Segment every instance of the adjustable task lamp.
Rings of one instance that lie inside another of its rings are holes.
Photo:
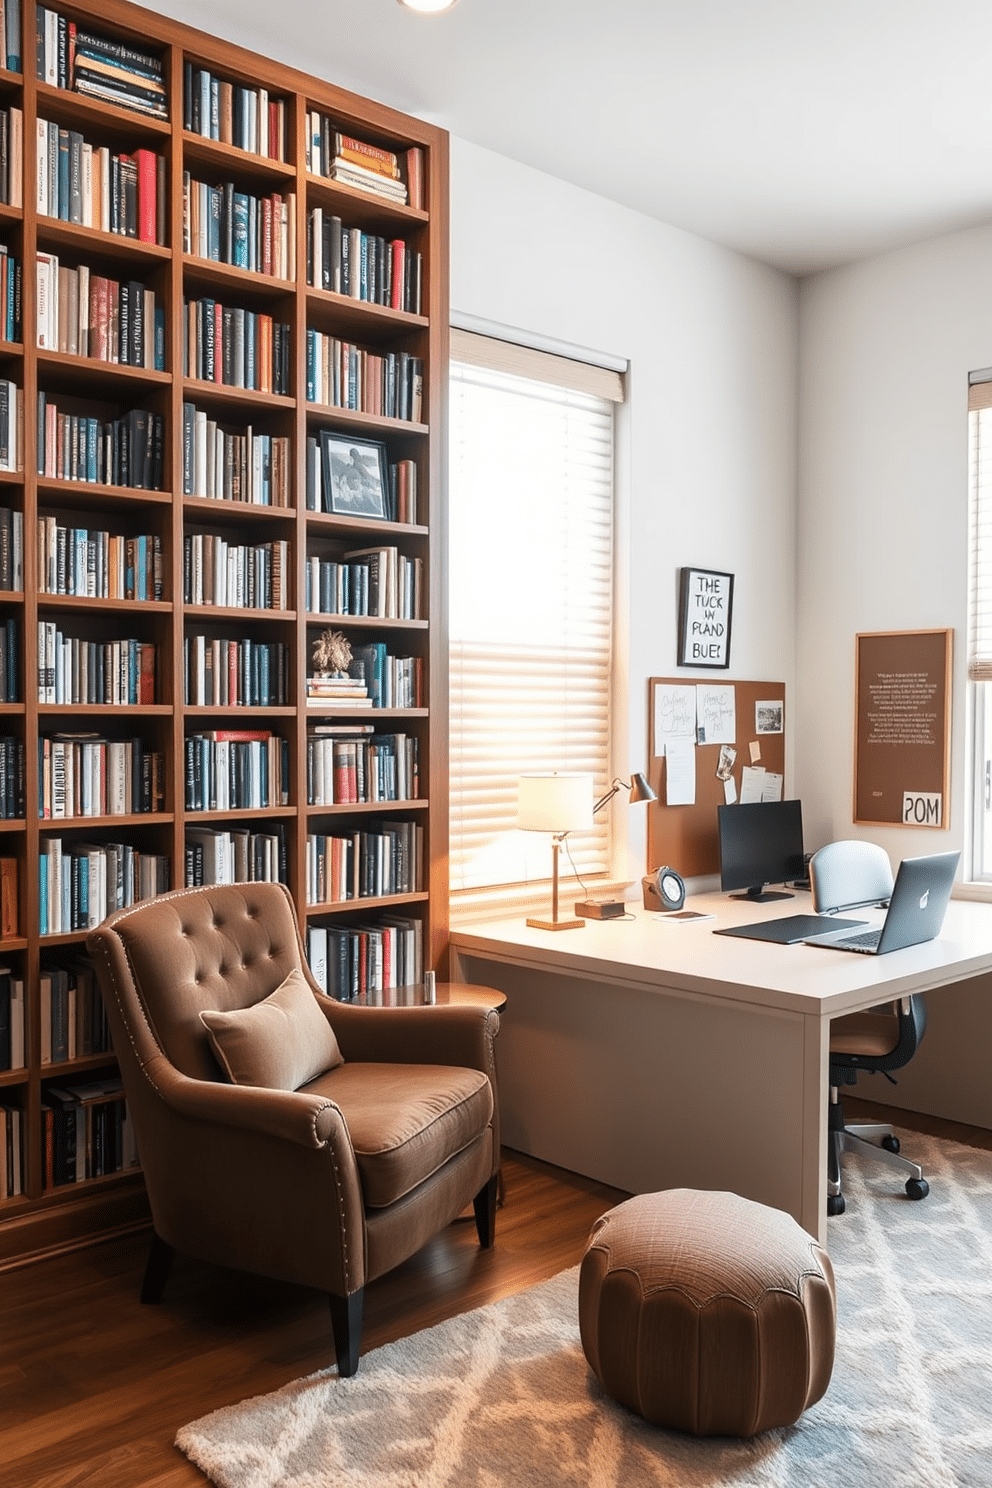
[[[622,789],[628,790],[630,803],[647,802],[657,799],[656,794],[642,773],[633,773],[629,783],[618,778],[614,779],[609,790],[596,802],[593,808],[594,814],[607,804]],[[598,901],[589,899],[576,902],[575,907],[576,914],[585,918],[607,919],[621,917],[626,911],[626,905],[623,899],[605,900]]]
[[[531,927],[553,931],[584,927],[583,919],[559,919],[559,857],[561,844],[568,832],[588,829],[592,826],[593,810],[593,777],[587,773],[551,773],[520,776],[519,781],[517,826],[524,830],[551,833],[553,861],[552,886],[552,920],[528,918],[526,922]]]

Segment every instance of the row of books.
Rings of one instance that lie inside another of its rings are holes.
[[[364,682],[368,689],[371,706],[378,708],[420,708],[424,706],[423,663],[421,657],[400,657],[389,653],[385,642],[368,642],[352,646],[353,657],[349,670],[352,676]]]
[[[38,700],[41,704],[134,706],[152,704],[156,699],[156,646],[152,643],[124,637],[110,641],[93,641],[65,635],[55,621],[38,621]]]
[[[167,118],[167,102],[161,59],[122,42],[77,27],[76,23],[48,8],[37,6],[36,10],[37,24],[36,77],[51,86],[71,90],[144,114],[163,119]]]
[[[25,782],[25,754],[23,741],[10,735],[0,737],[0,816],[5,820],[18,820],[24,818],[26,809]]]
[[[296,198],[293,192],[260,197],[236,190],[233,181],[214,186],[192,179],[189,171],[183,172],[183,253],[285,280],[295,277],[296,249]]]
[[[22,304],[23,288],[22,265],[13,255],[6,244],[0,243],[0,339],[13,342],[20,342],[22,335]]]
[[[0,1071],[25,1068],[26,1062],[24,982],[22,978],[14,973],[10,966],[0,966]],[[0,1198],[4,1194],[0,1188]]]
[[[251,425],[243,432],[231,432],[222,428],[207,412],[186,401],[183,405],[183,495],[271,506],[288,507],[290,503],[290,442],[288,437],[256,433]]]
[[[58,837],[42,837],[39,846],[39,930],[42,935],[80,932],[95,928],[110,912],[170,890],[170,863],[167,855],[142,852],[129,843],[68,841]]]
[[[24,441],[24,411],[23,392],[12,380],[0,378],[0,470],[15,472],[22,470]]]
[[[92,963],[85,957],[74,957],[62,965],[43,961],[39,972],[40,1042],[40,1058],[43,1066],[60,1063],[97,1053],[110,1052],[112,1043],[104,1007]]]
[[[384,236],[365,233],[359,228],[344,226],[341,218],[318,207],[307,213],[307,282],[317,288],[414,314],[421,314],[422,288],[422,255],[399,237],[388,241]]]
[[[282,611],[288,608],[287,595],[289,576],[289,543],[284,540],[249,545],[232,543],[217,533],[192,533],[184,536],[183,602],[188,605],[221,606]]]
[[[23,513],[17,508],[0,507],[0,592],[23,592],[24,583],[23,560]],[[4,697],[0,690],[0,701],[7,701]]]
[[[215,730],[188,735],[185,741],[185,808],[190,811],[263,809],[288,804],[289,756],[287,741],[264,730]]]
[[[325,993],[342,1001],[354,1001],[360,997],[373,1002],[391,988],[423,983],[423,928],[420,919],[397,916],[383,916],[376,925],[308,925],[306,941],[308,962],[314,978]]]
[[[250,882],[285,882],[287,873],[285,832],[281,824],[272,830],[263,832],[246,829],[187,828],[185,846],[186,887],[194,887],[206,884],[228,884]]]
[[[164,245],[166,241],[166,159],[147,148],[138,148],[131,154],[113,152],[109,147],[91,144],[80,132],[39,117],[37,121],[36,160],[36,206],[39,214],[145,242]]]
[[[38,810],[40,819],[122,816],[132,814],[161,812],[164,802],[164,753],[147,748],[142,738],[108,739],[96,734],[59,733],[38,738]]]
[[[372,725],[350,734],[326,734],[319,725],[308,730],[306,759],[308,804],[318,806],[367,802],[405,801],[419,798],[419,750],[417,737],[401,733],[371,735]]]
[[[195,634],[184,639],[184,699],[188,706],[244,706],[253,707],[282,706],[287,704],[290,656],[288,644],[281,642],[262,642],[251,639],[225,639]]]
[[[0,1100],[0,1201],[16,1197],[23,1192],[22,1115],[20,1108],[11,1100]]]
[[[308,402],[420,423],[423,410],[423,359],[405,351],[376,352],[308,327],[306,334],[306,394]]]
[[[290,326],[286,323],[274,321],[271,315],[236,307],[225,307],[212,298],[184,301],[183,371],[185,376],[234,387],[285,395],[290,392]]]
[[[118,599],[159,600],[163,598],[163,558],[162,539],[156,534],[129,536],[100,529],[64,526],[54,515],[38,518],[38,580],[40,593]]]
[[[380,618],[419,619],[423,614],[424,582],[424,564],[421,558],[408,556],[393,546],[380,549],[361,549],[342,554],[340,560],[323,560],[317,554],[308,557],[305,573],[307,612],[345,616],[372,616]]]
[[[363,450],[371,457],[378,450],[378,467],[387,471],[379,502],[362,501],[356,502],[342,497],[334,466],[335,451],[340,449],[342,443],[339,433],[323,430],[306,437],[306,506],[308,510],[327,513],[342,512],[380,518],[414,525],[418,521],[417,464],[411,458],[388,464],[385,446],[376,441],[362,441]]]
[[[314,110],[307,113],[305,124],[307,170],[316,175],[326,177],[346,186],[378,195],[397,205],[409,205],[419,210],[424,206],[423,152],[418,146],[395,151],[340,131],[329,116]]]
[[[164,309],[156,303],[155,292],[137,280],[119,281],[95,274],[84,264],[73,270],[61,264],[56,254],[37,252],[36,343],[39,349],[94,358],[105,362],[161,371],[165,369]]]
[[[43,390],[39,390],[37,408],[38,475],[47,477],[149,490],[162,490],[164,462],[164,417],[146,409],[133,409],[119,417],[107,420],[67,411]]]
[[[311,905],[418,892],[423,888],[423,827],[414,822],[396,821],[362,829],[348,834],[309,833],[306,842],[306,903]]]
[[[20,72],[22,67],[22,23],[21,0],[0,0],[0,47],[2,54],[0,65],[13,72]]]
[[[44,1186],[45,1190],[125,1171],[138,1166],[139,1160],[132,1126],[119,1077],[64,1086],[47,1085],[42,1092],[41,1113],[43,1126]]]
[[[186,61],[184,68],[183,128],[196,134],[264,157],[281,161],[286,161],[286,101],[281,98],[271,98],[267,90],[250,88],[224,79],[206,69]]]
[[[20,208],[23,204],[23,114],[20,108],[12,106],[0,110],[0,203]],[[6,0],[0,0],[1,10]]]
[[[0,621],[0,702],[12,703],[21,701],[20,679],[21,675],[20,660],[20,629],[18,620],[12,616]]]

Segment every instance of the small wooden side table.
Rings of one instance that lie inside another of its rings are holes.
[[[435,1005],[466,1005],[483,1006],[501,1013],[507,1001],[506,994],[498,989],[459,982],[438,982],[435,988]],[[414,984],[360,994],[354,1001],[357,1005],[391,1007],[412,1007],[425,1005],[425,990],[422,984]]]

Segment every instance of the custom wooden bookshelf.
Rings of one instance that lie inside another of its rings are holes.
[[[172,887],[185,883],[186,829],[203,826],[282,832],[285,877],[297,903],[302,930],[399,914],[421,923],[424,966],[436,965],[447,946],[446,661],[442,565],[447,333],[448,138],[442,130],[119,0],[55,6],[57,13],[85,29],[161,59],[168,121],[39,80],[35,75],[36,3],[22,0],[22,73],[0,69],[0,107],[23,111],[23,205],[0,205],[0,240],[22,265],[22,340],[0,340],[0,376],[24,390],[22,471],[0,473],[0,502],[23,516],[23,591],[0,593],[0,622],[17,621],[20,689],[16,702],[0,702],[0,733],[24,742],[26,815],[0,821],[0,855],[18,861],[18,933],[0,941],[0,961],[25,987],[25,1066],[0,1072],[0,1099],[20,1112],[23,1193],[0,1200],[0,1268],[145,1222],[147,1212],[139,1170],[47,1187],[43,1105],[47,1089],[114,1074],[113,1054],[103,1051],[43,1064],[40,974],[52,961],[84,952],[85,930],[42,934],[40,859],[50,837],[72,844],[120,842],[170,864]],[[145,149],[165,159],[158,197],[165,221],[156,244],[39,212],[36,193],[39,118],[80,134],[87,143],[122,155]],[[62,266],[152,289],[161,312],[162,366],[130,366],[37,347],[37,254],[56,254]],[[162,757],[160,810],[41,819],[39,740],[60,732],[92,732],[112,741],[135,738]],[[140,408],[162,419],[162,489],[139,489],[39,473],[38,393],[63,412],[110,420]],[[416,800],[314,806],[307,802],[307,728],[317,720],[361,723],[418,740],[420,793]],[[295,196],[296,221],[286,279],[183,252],[184,175],[259,198]],[[306,904],[307,835],[360,830],[372,823],[414,822],[423,829],[424,875],[416,891],[320,905]],[[383,444],[388,462],[416,462],[417,520],[396,521],[306,510],[306,440],[324,432]],[[185,302],[206,298],[288,325],[288,386],[284,392],[257,391],[184,376]],[[121,537],[157,537],[161,554],[161,597],[114,599],[45,592],[37,536],[40,518]],[[397,310],[307,283],[307,214],[316,208],[365,233],[404,241],[420,258],[420,307]],[[229,432],[280,437],[288,453],[288,505],[238,503],[184,493],[184,404],[193,404]],[[186,737],[228,728],[271,731],[285,740],[286,798],[256,809],[191,811],[186,804]],[[85,704],[39,701],[40,623],[82,642],[135,640],[157,648],[154,702]],[[406,353],[422,365],[423,396],[418,418],[388,416],[307,402],[307,329],[383,355]],[[380,545],[421,563],[424,601],[414,620],[306,613],[307,560]],[[372,640],[418,660],[423,690],[416,708],[315,708],[306,702],[314,641],[329,626],[357,645]],[[283,609],[184,603],[184,538],[208,534],[234,545],[286,544]],[[286,699],[271,706],[186,705],[184,643],[197,635],[285,646]],[[281,101],[285,159],[269,158],[184,129],[184,75],[187,64]],[[403,205],[308,171],[306,129],[313,113],[325,115],[344,133],[399,155],[420,149],[422,206]]]

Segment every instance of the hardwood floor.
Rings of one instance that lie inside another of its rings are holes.
[[[319,1294],[177,1258],[161,1306],[141,1306],[137,1297],[148,1243],[143,1233],[0,1274],[0,1488],[186,1488],[207,1481],[172,1445],[177,1428],[207,1411],[274,1388],[334,1363],[327,1303]],[[514,1153],[505,1154],[506,1204],[498,1213],[496,1248],[480,1252],[472,1220],[460,1221],[408,1263],[367,1289],[364,1352],[521,1289],[580,1261],[591,1223],[624,1194]],[[847,1098],[847,1115],[885,1120],[992,1151],[992,1132]]]
[[[137,1299],[148,1246],[147,1232],[0,1274],[0,1488],[185,1488],[208,1481],[172,1445],[177,1428],[198,1416],[334,1364],[328,1304],[319,1293],[230,1272],[177,1256],[162,1305],[142,1306]],[[579,1262],[593,1221],[625,1194],[509,1152],[504,1163],[506,1199],[498,1214],[496,1247],[480,1252],[473,1218],[460,1221],[403,1266],[367,1288],[363,1352],[519,1290]]]

